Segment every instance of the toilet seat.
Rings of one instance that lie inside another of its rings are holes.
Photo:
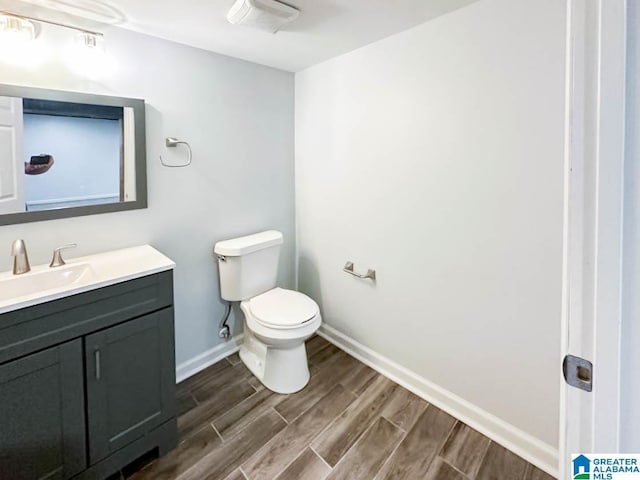
[[[249,300],[249,308],[255,320],[266,327],[276,329],[292,329],[300,327],[317,317],[319,310],[318,305],[310,298],[300,292],[279,288],[275,288]]]

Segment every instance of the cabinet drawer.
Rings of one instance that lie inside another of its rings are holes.
[[[168,271],[78,294],[0,315],[0,364],[10,360],[87,334],[163,308],[173,304],[172,272]]]
[[[0,478],[16,480],[63,479],[70,478],[86,468],[84,393],[81,340],[75,340],[0,366]]]

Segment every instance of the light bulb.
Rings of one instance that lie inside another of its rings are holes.
[[[10,15],[0,14],[0,62],[3,62],[18,66],[34,67],[42,64],[49,58],[49,48],[41,42],[35,40],[39,32],[34,22],[23,18]]]
[[[65,56],[66,62],[71,70],[76,73],[93,79],[98,78],[107,74],[114,70],[115,66],[112,58],[105,52],[103,38],[101,35],[88,32],[80,32],[75,38],[72,46],[67,49]]]
[[[36,31],[34,23],[29,20],[14,16],[2,14],[4,15],[0,15],[0,41],[14,44],[30,42],[36,38]]]

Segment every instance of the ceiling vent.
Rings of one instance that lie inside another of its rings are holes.
[[[276,33],[282,26],[295,20],[299,16],[299,11],[295,8],[275,0],[237,0],[227,14],[227,19],[230,23],[254,28],[272,33]]]

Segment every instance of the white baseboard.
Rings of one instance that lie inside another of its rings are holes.
[[[176,367],[176,384],[190,377],[234,353],[238,351],[242,342],[243,335],[241,334],[226,342],[216,346],[182,363]]]
[[[318,332],[321,336],[388,378],[458,419],[556,478],[558,477],[558,450],[512,425],[474,405],[361,344],[330,326],[323,324]]]

